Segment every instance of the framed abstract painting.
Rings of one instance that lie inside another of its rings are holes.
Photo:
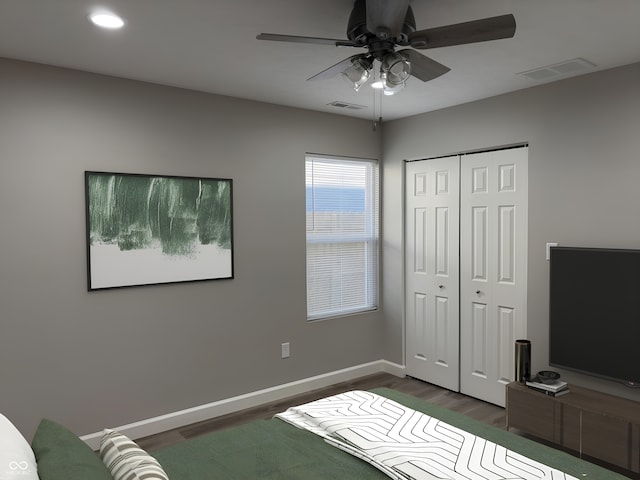
[[[85,171],[88,290],[93,290],[170,283],[201,281],[233,278],[233,219],[231,179],[186,177]]]

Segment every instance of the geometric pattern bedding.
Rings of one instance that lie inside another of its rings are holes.
[[[576,480],[574,477],[434,418],[371,392],[357,390],[329,397],[289,409],[274,416],[299,428],[308,430],[322,437],[329,443],[370,463],[393,479],[408,480]]]

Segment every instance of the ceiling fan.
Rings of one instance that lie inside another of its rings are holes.
[[[408,0],[356,0],[348,21],[347,40],[326,38],[262,33],[255,38],[262,40],[317,44],[344,47],[358,47],[366,49],[368,53],[362,53],[351,56],[309,78],[309,81],[322,80],[341,74],[353,87],[356,91],[370,79],[375,60],[380,63],[380,80],[371,86],[383,89],[385,94],[391,95],[404,88],[408,76],[413,76],[425,82],[437,78],[451,69],[415,50],[420,50],[487,41],[514,37],[516,26],[514,15],[509,14],[417,31],[413,12]],[[395,51],[397,46],[412,47]]]

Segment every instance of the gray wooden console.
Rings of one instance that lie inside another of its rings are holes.
[[[570,392],[562,396],[552,397],[532,390],[521,384],[514,382],[506,386],[506,430],[513,428],[573,451],[581,457],[589,456],[634,472],[640,472],[640,402],[629,400],[576,386],[570,386]]]

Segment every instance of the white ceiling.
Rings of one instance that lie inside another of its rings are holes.
[[[403,91],[392,97],[382,97],[367,86],[356,93],[339,77],[319,82],[306,82],[307,78],[349,56],[364,51],[356,48],[260,41],[254,37],[261,32],[346,39],[346,25],[354,0],[53,0],[0,0],[0,56],[77,69],[271,103],[373,119],[381,116],[387,121],[541,84],[517,73],[582,57],[596,66],[579,72],[587,73],[640,61],[640,0],[412,0],[417,30],[509,13],[514,14],[517,24],[516,36],[511,39],[421,51],[451,68],[450,72],[426,84],[412,77]],[[126,18],[126,27],[119,31],[99,30],[88,22],[87,16],[95,7],[111,10]],[[342,109],[326,105],[334,101],[341,101],[368,107],[361,110]],[[552,79],[568,78],[569,73]]]

